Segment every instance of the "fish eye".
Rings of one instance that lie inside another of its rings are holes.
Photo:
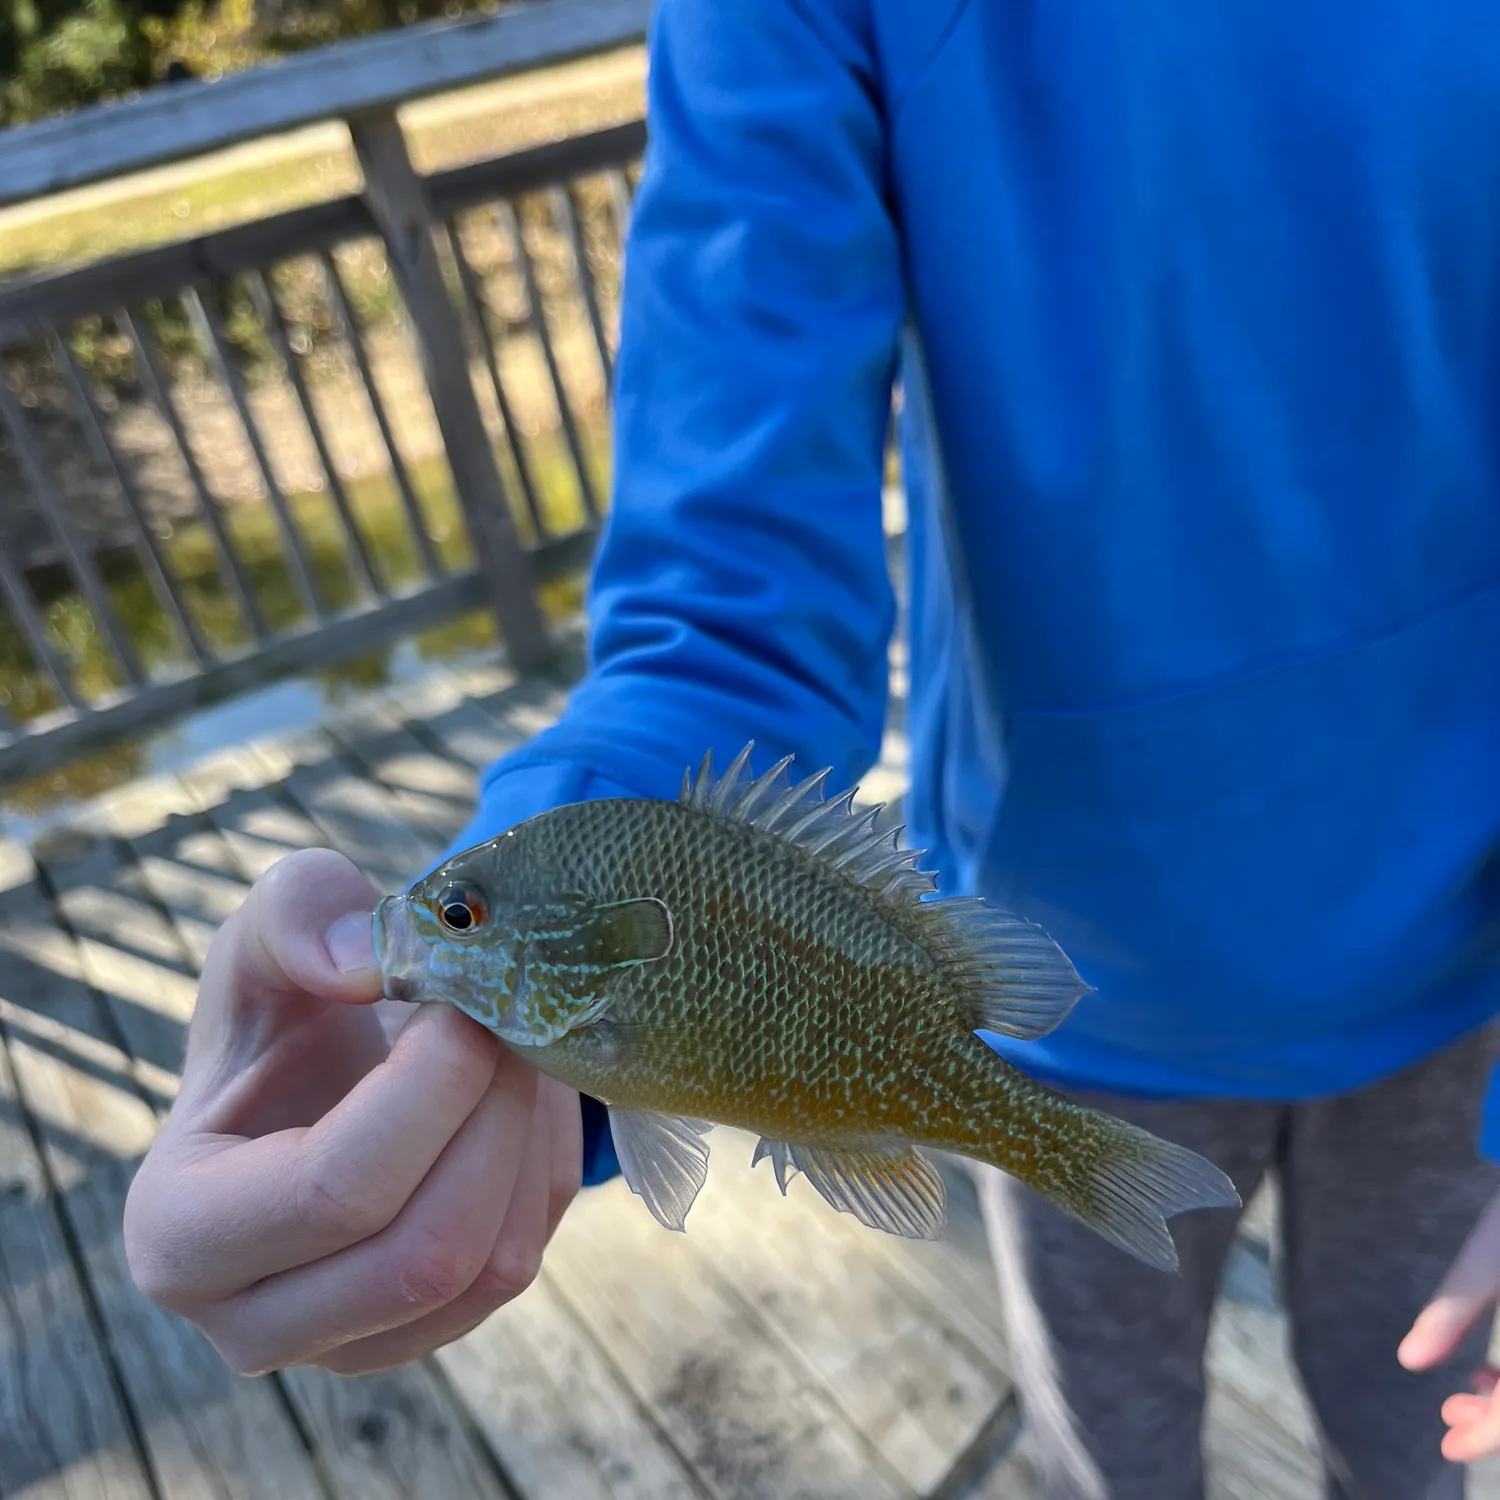
[[[488,907],[483,894],[476,886],[468,883],[460,883],[446,886],[439,894],[435,904],[438,917],[443,926],[451,932],[459,934],[469,933],[481,926],[488,916]]]

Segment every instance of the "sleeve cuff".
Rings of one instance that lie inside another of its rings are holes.
[[[585,1095],[581,1097],[583,1141],[582,1166],[582,1186],[587,1187],[597,1186],[619,1175],[621,1170],[616,1154],[609,1124],[607,1107],[599,1101]]]
[[[1479,1149],[1482,1156],[1491,1161],[1500,1162],[1500,1067],[1491,1074],[1489,1085],[1481,1109],[1481,1123]]]

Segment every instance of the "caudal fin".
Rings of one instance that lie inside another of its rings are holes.
[[[1201,1155],[1099,1111],[1064,1106],[1053,1110],[1043,1105],[1033,1117],[1043,1126],[1025,1160],[993,1158],[995,1165],[1017,1176],[1107,1240],[1155,1268],[1176,1273],[1180,1260],[1166,1220],[1186,1210],[1239,1207],[1242,1200],[1229,1177]]]
[[[1178,1254],[1166,1221],[1182,1211],[1207,1208],[1239,1208],[1242,1200],[1229,1177],[1201,1155],[1115,1121],[1121,1133],[1118,1152],[1101,1154],[1077,1205],[1065,1205],[1103,1237],[1158,1269],[1175,1273],[1179,1267]]]

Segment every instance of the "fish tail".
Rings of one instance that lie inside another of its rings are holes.
[[[1109,1241],[1156,1268],[1175,1273],[1180,1263],[1166,1220],[1179,1213],[1203,1208],[1239,1208],[1242,1200],[1229,1177],[1201,1155],[1099,1111],[1071,1104],[1037,1089],[1024,1111],[1029,1130],[1017,1132],[1015,1115],[992,1136],[1005,1144],[983,1153],[982,1158],[1030,1186]]]

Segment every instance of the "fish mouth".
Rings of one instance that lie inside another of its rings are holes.
[[[421,940],[412,916],[408,896],[386,896],[376,906],[373,921],[373,940],[377,966],[383,976],[385,998],[406,1003],[417,1003],[420,999],[426,983],[429,949]]]

